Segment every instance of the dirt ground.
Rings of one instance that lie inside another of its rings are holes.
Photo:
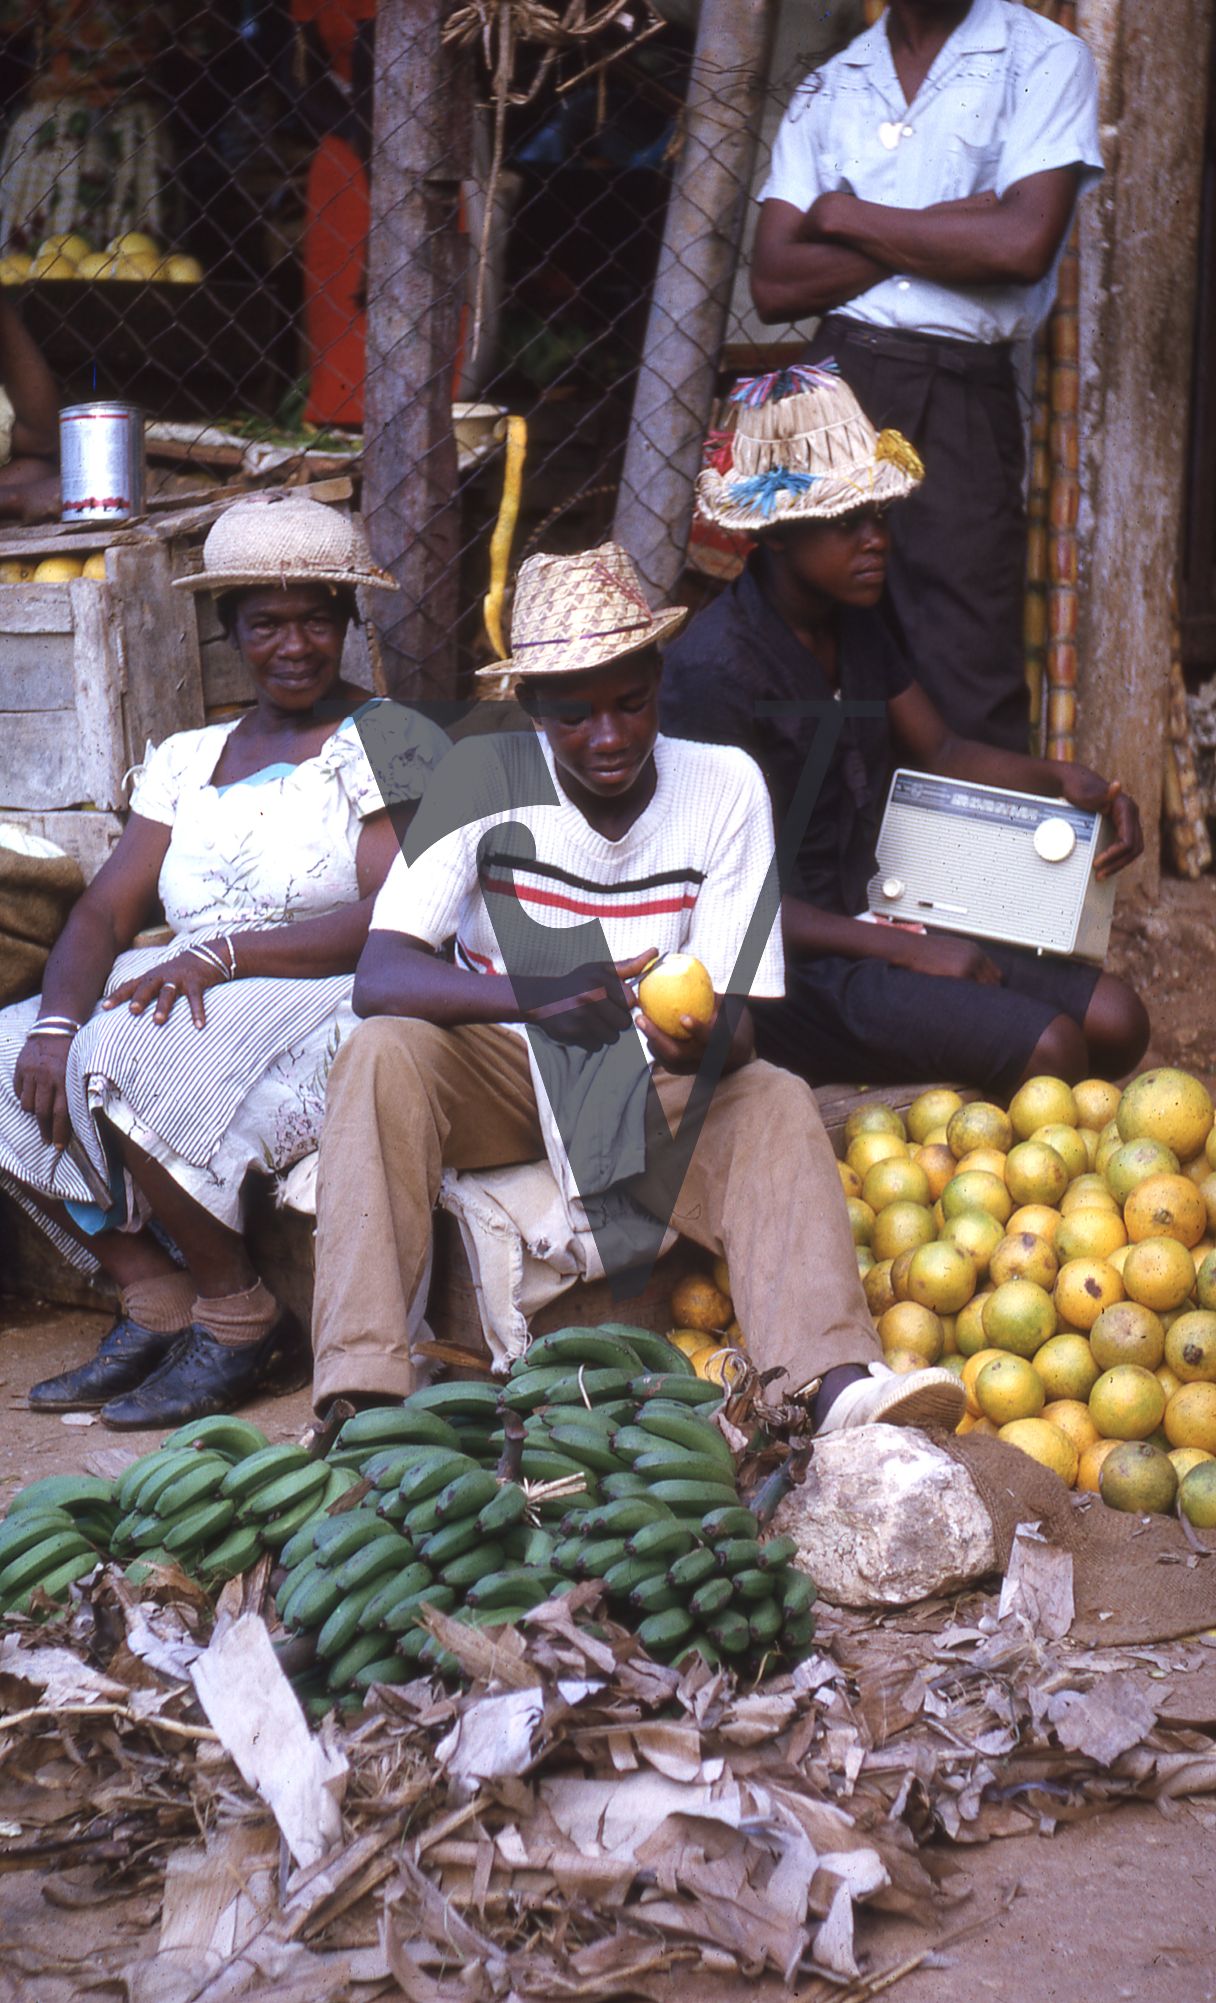
[[[901,2003],[976,2003],[976,1998],[1029,1999],[1029,2003],[1092,2003],[1095,1996],[1141,2003],[1213,2003],[1216,1994],[1216,1818],[1202,1806],[1165,1817],[1153,1808],[1137,1805],[1044,1835],[949,1851],[961,1900],[942,1919],[943,1935],[975,1919],[979,1925],[891,1986]],[[29,1385],[53,1369],[67,1368],[90,1355],[109,1318],[0,1299],[0,1510],[14,1488],[43,1474],[81,1468],[111,1475],[159,1436],[109,1433],[98,1424],[34,1416],[24,1404]],[[1194,884],[1166,883],[1155,909],[1122,914],[1110,964],[1143,993],[1153,1015],[1153,1041],[1145,1063],[1178,1063],[1216,1080],[1216,878]],[[155,1927],[142,1900],[72,1912],[47,1905],[37,1873],[0,1876],[0,1999],[58,2003],[83,1992],[88,1965],[107,1945],[123,1943],[123,1956],[154,1951]],[[913,1923],[870,1916],[859,1941],[869,1970],[894,1968],[932,1947],[932,1938]],[[22,1950],[45,1950],[52,1928],[59,1953],[81,1963],[81,1984],[21,1986]],[[250,1408],[249,1414],[274,1441],[299,1435],[310,1415],[304,1392]]]

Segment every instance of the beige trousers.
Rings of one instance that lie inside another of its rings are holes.
[[[329,1078],[318,1178],[317,1265],[313,1327],[316,1404],[346,1393],[406,1396],[414,1383],[409,1340],[421,1321],[429,1275],[432,1214],[444,1169],[479,1170],[541,1158],[544,1151],[524,1039],[498,1027],[439,1028],[419,1019],[369,1019],[342,1045]],[[841,1363],[868,1363],[881,1354],[863,1295],[836,1163],[812,1093],[801,1079],[757,1060],[723,1078],[712,1099],[670,1222],[679,1233],[729,1261],[737,1313],[758,1369],[783,1368],[791,1390]],[[658,1070],[654,1076],[663,1110],[673,1127],[690,1096],[692,1079]]]

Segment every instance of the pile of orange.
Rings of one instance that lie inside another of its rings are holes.
[[[728,1387],[742,1374],[740,1352],[744,1347],[744,1336],[734,1312],[726,1261],[715,1260],[710,1274],[691,1272],[678,1281],[671,1296],[671,1313],[674,1326],[668,1332],[668,1339],[687,1356],[698,1376]]]
[[[1216,1130],[1212,1097],[1199,1079],[1179,1069],[1156,1069],[1137,1077],[1124,1091],[1096,1078],[1071,1087],[1059,1078],[1038,1077],[1021,1086],[1007,1109],[939,1088],[920,1094],[904,1117],[877,1099],[850,1116],[840,1168],[866,1297],[889,1365],[900,1372],[940,1363],[963,1377],[968,1411],[958,1430],[998,1434],[1056,1471],[1069,1485],[1098,1493],[1113,1507],[1137,1510],[1181,1508],[1197,1523],[1216,1522]]]

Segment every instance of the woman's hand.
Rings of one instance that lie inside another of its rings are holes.
[[[913,972],[938,977],[969,981],[983,985],[1001,985],[1002,977],[999,969],[976,941],[962,936],[940,933],[910,933],[892,928],[898,934],[894,950],[889,956],[893,963]]]
[[[154,1004],[152,1022],[159,1026],[166,1021],[179,997],[187,1000],[196,1028],[201,1029],[206,1025],[204,994],[208,988],[224,982],[227,977],[216,966],[188,951],[183,951],[141,975],[123,983],[104,999],[102,1006],[111,1010],[127,1002],[132,1014],[139,1015]]]
[[[44,1143],[63,1149],[72,1137],[66,1086],[67,1069],[71,1040],[67,1036],[44,1037],[31,1035],[22,1047],[13,1074],[14,1090],[23,1110],[36,1117]]]
[[[1118,781],[1111,782],[1082,765],[1061,765],[1061,794],[1068,803],[1090,813],[1106,813],[1113,823],[1115,839],[1095,860],[1094,869],[1098,877],[1110,876],[1130,865],[1143,851],[1143,837],[1138,807],[1133,799],[1124,793]]]

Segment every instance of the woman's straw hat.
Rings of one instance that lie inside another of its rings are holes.
[[[190,590],[208,589],[216,594],[244,587],[313,583],[332,586],[372,586],[397,590],[396,581],[373,562],[363,530],[353,519],[307,497],[289,492],[246,497],[230,506],[210,528],[203,546],[203,567],[201,572],[175,580],[175,587]]]
[[[909,496],[924,479],[924,466],[913,446],[896,430],[877,431],[832,363],[817,367],[798,366],[739,382],[731,399],[738,409],[734,429],[711,438],[705,467],[697,481],[697,507],[704,518],[723,529],[754,533],[794,522],[827,520],[869,505],[880,505]]]
[[[528,677],[565,675],[595,669],[670,638],[689,615],[684,607],[652,613],[633,562],[623,548],[610,541],[591,551],[572,555],[536,555],[522,565],[517,576],[511,624],[512,656],[478,672],[485,678],[507,677],[515,681]]]

